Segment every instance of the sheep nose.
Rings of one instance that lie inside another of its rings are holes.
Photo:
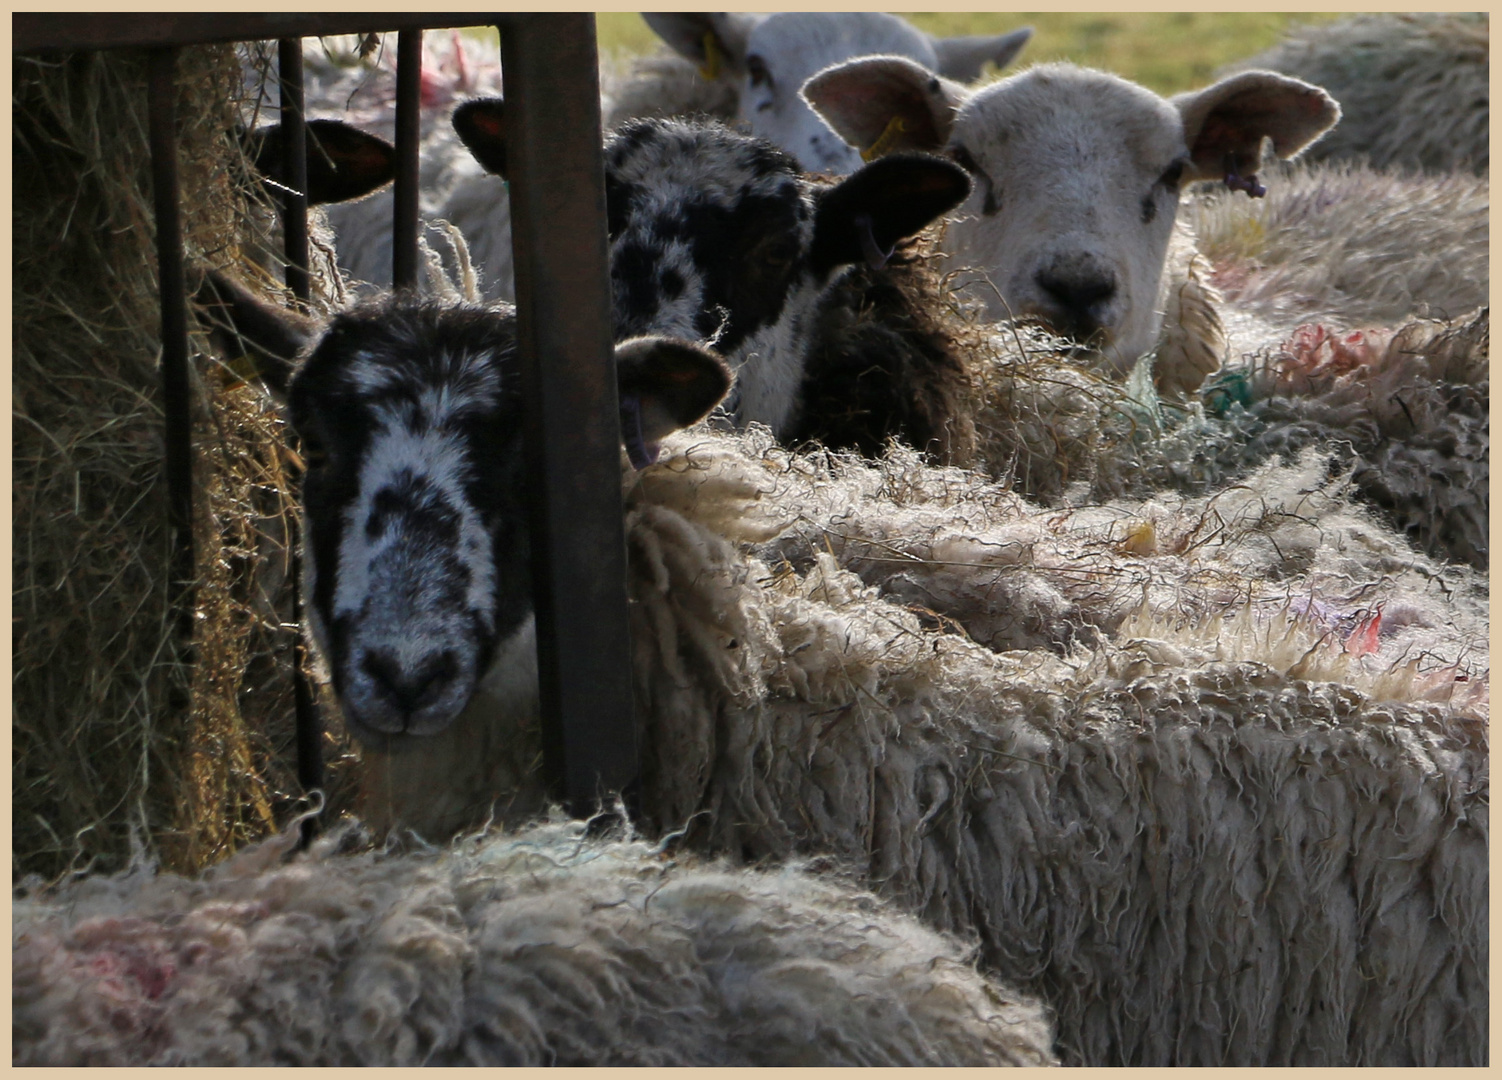
[[[1097,332],[1103,324],[1102,309],[1115,295],[1117,288],[1115,274],[1108,268],[1087,265],[1051,266],[1036,272],[1035,281],[1051,303],[1050,319],[1071,336],[1083,340]]]
[[[411,663],[404,663],[389,651],[373,650],[366,653],[362,662],[362,668],[372,681],[378,692],[409,721],[420,710],[434,703],[444,694],[459,672],[459,664],[453,651],[430,653]]]

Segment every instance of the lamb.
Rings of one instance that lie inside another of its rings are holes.
[[[1046,1013],[1038,1003],[977,974],[965,947],[854,887],[795,868],[755,872],[673,855],[628,835],[589,839],[582,823],[550,822],[519,833],[475,835],[446,850],[341,852],[359,838],[347,827],[317,842],[307,856],[292,855],[296,829],[247,850],[197,880],[154,874],[145,866],[115,877],[87,877],[15,900],[13,915],[13,1065],[60,1065],[1034,1065],[1055,1063]]]
[[[708,342],[736,371],[736,386],[724,410],[733,424],[764,423],[786,441],[813,439],[876,454],[892,435],[951,460],[969,460],[973,438],[966,419],[971,377],[943,316],[941,294],[920,260],[893,254],[896,245],[960,202],[970,190],[964,171],[935,157],[894,155],[834,183],[805,175],[790,156],[764,140],[733,132],[719,124],[669,120],[630,122],[611,137],[605,148],[607,212],[616,335],[656,333]],[[455,110],[454,127],[482,165],[499,175],[505,171],[504,102],[477,98]]]
[[[1194,391],[1221,362],[1224,342],[1214,315],[1215,294],[1186,229],[1176,228],[1182,185],[1195,179],[1216,178],[1255,197],[1265,190],[1256,178],[1265,138],[1282,159],[1297,153],[1337,122],[1340,107],[1317,86],[1265,72],[1246,72],[1169,101],[1119,77],[1066,64],[1044,64],[972,91],[900,57],[870,57],[824,70],[805,83],[802,94],[836,133],[866,152],[902,149],[944,152],[969,170],[977,184],[945,241],[960,263],[976,271],[967,288],[994,318],[1033,316],[1098,349],[1123,373],[1143,354],[1156,347],[1155,379],[1164,392]],[[1166,266],[1187,268],[1183,276],[1165,272]]]
[[[794,156],[805,171],[843,175],[855,171],[863,162],[857,150],[834,138],[799,95],[799,87],[817,71],[852,58],[877,54],[905,56],[929,70],[964,83],[976,80],[987,62],[1004,69],[1032,36],[1030,26],[996,36],[934,38],[895,15],[871,12],[785,12],[769,14],[729,13],[643,13],[647,24],[706,79],[733,88],[734,109],[721,119],[745,122],[751,133],[767,139]],[[620,90],[608,126],[615,127],[630,119],[707,111],[674,102],[670,113],[660,103],[666,66],[658,62]]]
[[[1329,24],[1295,27],[1280,44],[1230,69],[1255,68],[1276,71],[1325,86],[1341,103],[1345,115],[1338,129],[1310,150],[1312,160],[1364,160],[1377,168],[1405,168],[1439,172],[1466,170],[1485,175],[1489,170],[1489,16],[1484,12],[1361,13]]]
[[[1055,1010],[1061,1060],[1094,1064],[1480,1063],[1486,1055],[1486,781],[1485,586],[1472,571],[1426,564],[1323,481],[1323,460],[1269,466],[1246,486],[1175,509],[1173,502],[1036,512],[992,481],[899,451],[881,462],[778,448],[768,432],[699,432],[668,438],[655,465],[624,471],[645,829],[748,860],[827,855],[936,928],[977,935],[986,967]],[[521,823],[544,809],[535,763],[540,743],[529,632],[523,628],[498,651],[497,671],[442,731],[434,712],[395,732],[345,685],[338,697],[367,732],[365,817],[378,829],[400,824],[434,840],[486,815]],[[1035,572],[1031,589],[955,594],[995,619],[1020,595],[1043,617],[1069,606],[1098,636],[995,625],[987,648],[888,585],[886,597],[838,562],[832,542],[850,530],[841,554],[854,566],[878,563],[884,545],[919,582],[991,557],[972,581]],[[360,597],[381,575],[329,577],[327,530],[345,511],[307,492],[316,589],[345,595],[352,639],[383,614]],[[295,425],[336,412],[329,385],[309,368],[294,381]],[[904,550],[920,522],[962,521],[930,555]],[[338,350],[352,358],[381,333],[374,318],[348,324]],[[784,538],[807,523],[824,523],[827,543],[811,557]],[[860,512],[874,498],[895,509],[895,531],[876,535]],[[979,512],[993,524],[967,549],[965,515]],[[516,580],[495,544],[486,581]],[[1411,650],[1438,632],[1433,658]],[[445,543],[464,559],[457,527]]]

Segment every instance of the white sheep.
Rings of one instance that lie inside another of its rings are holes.
[[[514,1065],[1038,1065],[1055,1063],[1047,1014],[1038,1003],[978,974],[965,947],[852,886],[799,870],[749,871],[672,855],[628,836],[591,840],[580,823],[551,823],[518,833],[473,835],[442,851],[338,853],[348,828],[318,842],[308,855],[292,855],[297,829],[249,849],[195,880],[136,869],[114,877],[86,877],[18,899],[13,906],[12,1064],[28,1066]]]
[[[863,163],[859,152],[831,134],[799,94],[800,87],[816,72],[853,58],[872,55],[900,55],[958,82],[975,81],[987,62],[1003,69],[1032,37],[1029,26],[1001,35],[939,38],[919,30],[896,15],[872,12],[786,12],[769,14],[733,13],[644,13],[644,20],[669,46],[708,80],[733,88],[734,113],[720,118],[742,121],[755,134],[792,153],[806,172],[851,173]],[[674,102],[674,112],[666,112],[658,102],[665,96],[653,84],[669,80],[666,64],[650,65],[624,98],[619,95],[608,126],[643,116],[683,115],[694,110]]]
[[[901,57],[869,57],[824,70],[805,83],[802,94],[838,134],[868,154],[904,149],[944,152],[976,178],[975,190],[947,232],[946,245],[961,266],[975,269],[967,288],[995,319],[1032,315],[1098,348],[1123,371],[1156,345],[1156,378],[1163,389],[1193,391],[1222,360],[1214,335],[1176,333],[1197,321],[1179,310],[1185,306],[1213,307],[1215,296],[1192,259],[1192,236],[1175,229],[1182,185],[1196,179],[1220,179],[1255,196],[1263,191],[1256,178],[1266,139],[1280,158],[1293,156],[1337,121],[1340,109],[1319,87],[1267,72],[1247,72],[1169,101],[1120,77],[1067,64],[1044,64],[972,91]]]
[[[752,858],[828,851],[932,924],[980,934],[986,962],[1057,1009],[1060,1056],[1084,1064],[1476,1062],[1485,1054],[1486,766],[1484,673],[1484,588],[1465,573],[1427,566],[1332,494],[1300,494],[1321,475],[1320,463],[1265,473],[1232,497],[1079,514],[1054,561],[1037,550],[1059,515],[1032,512],[966,474],[933,470],[912,457],[884,466],[791,457],[768,441],[699,436],[628,485],[628,519],[645,813],[655,829],[690,821],[691,843]],[[873,499],[922,506],[927,494],[933,514],[1017,510],[1012,529],[915,552],[903,519],[879,542],[845,544],[845,554],[919,577],[974,563],[972,603],[998,623],[1091,604],[1129,614],[1093,649],[996,651],[922,627],[917,612],[879,598],[823,550],[798,569],[746,557],[739,545],[803,520],[826,521],[830,544],[882,516]],[[453,784],[473,783],[469,813],[529,814],[535,805],[536,721],[513,699],[509,714],[468,711],[417,754],[367,754],[366,813],[406,822],[465,813]],[[1400,650],[1438,632],[1437,657]],[[1051,568],[1019,589],[1035,556]],[[1383,573],[1418,563],[1399,589]],[[505,749],[478,769],[477,746]],[[1445,587],[1468,601],[1450,608]]]
[[[1326,24],[1294,27],[1281,43],[1229,69],[1255,68],[1273,70],[1323,86],[1342,104],[1343,118],[1338,127],[1310,151],[1313,160],[1360,159],[1380,168],[1405,167],[1446,172],[1464,168],[1485,175],[1489,169],[1489,15],[1484,12],[1363,13]]]

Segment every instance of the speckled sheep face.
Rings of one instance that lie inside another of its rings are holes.
[[[1253,196],[1264,192],[1254,177],[1267,138],[1279,156],[1290,157],[1330,127],[1339,117],[1338,106],[1318,87],[1267,72],[1246,72],[1170,101],[1116,76],[1067,64],[1045,64],[972,92],[899,57],[871,57],[827,69],[806,83],[802,93],[832,128],[857,147],[941,151],[969,170],[976,188],[948,231],[947,245],[976,272],[971,288],[993,317],[1034,316],[1101,351],[1125,368],[1156,343],[1166,296],[1165,261],[1184,182],[1216,178]]]
[[[309,620],[351,731],[363,741],[390,750],[449,727],[482,685],[494,687],[531,676],[531,569],[514,310],[387,298],[336,316],[294,378],[288,392],[289,417],[301,440],[307,468],[303,481]],[[704,416],[729,388],[730,375],[720,358],[687,343],[640,337],[617,346],[615,356],[626,441],[634,463],[652,461],[657,439]]]
[[[360,309],[337,317],[289,387],[289,413],[307,457],[303,493],[307,525],[309,619],[351,730],[364,741],[386,742],[393,736],[433,734],[445,728],[467,704],[502,640],[517,631],[531,611],[527,536],[521,498],[520,402],[515,388],[514,319],[476,308],[441,309],[431,304]]]
[[[606,185],[616,337],[652,333],[705,341],[727,358],[737,373],[737,386],[727,407],[733,416],[779,426],[790,412],[800,376],[799,328],[816,306],[829,275],[808,260],[814,236],[814,192],[790,156],[764,142],[737,135],[722,127],[651,121],[626,126],[606,147]]]
[[[792,157],[766,142],[716,125],[645,119],[624,126],[605,147],[606,192],[616,337],[648,333],[703,341],[725,356],[736,373],[736,387],[726,408],[735,423],[761,422],[781,436],[797,412],[807,357],[819,336],[821,303],[830,285],[857,260],[881,264],[896,244],[963,199],[971,187],[962,170],[938,158],[915,155],[889,157],[837,182],[803,176]]]

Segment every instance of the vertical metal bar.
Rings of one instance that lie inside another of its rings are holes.
[[[620,430],[612,345],[597,57],[593,14],[509,15],[502,29],[502,65],[507,114],[507,155],[526,436],[545,769],[574,814],[587,814],[611,791],[632,794],[639,770],[633,708],[625,576],[625,547],[619,466]]]
[[[286,185],[292,190],[280,192],[286,259],[285,283],[304,307],[310,300],[307,174],[307,143],[304,102],[302,39],[279,39],[278,54],[281,129]],[[305,794],[324,787],[321,719],[304,670],[307,651],[302,624],[302,571],[296,519],[289,537],[294,632],[293,653],[293,677],[297,771],[299,782]],[[318,831],[318,818],[306,818],[301,825],[301,841],[305,846]]]
[[[192,438],[189,393],[187,319],[175,127],[175,98],[174,75],[177,48],[169,47],[150,51],[148,85],[148,136],[151,156],[161,312],[162,374],[165,439],[164,473],[168,495],[168,520],[174,538],[169,577],[173,603],[179,604],[178,626],[185,643],[191,640],[194,602],[194,543],[192,525],[193,485]]]
[[[397,65],[397,94],[395,143],[397,166],[393,195],[393,286],[399,289],[414,286],[417,280],[418,238],[420,111],[420,85],[422,54],[422,30],[403,30],[398,32]]]
[[[278,40],[278,66],[281,133],[287,190],[279,192],[287,262],[285,274],[286,285],[304,306],[309,300],[309,248],[307,218],[307,145],[304,111],[302,40],[294,38]]]

